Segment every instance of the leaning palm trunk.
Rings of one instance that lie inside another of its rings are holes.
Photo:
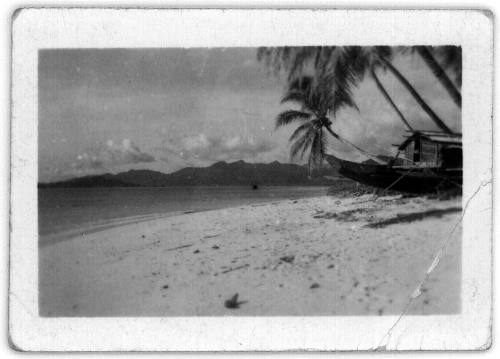
[[[357,150],[362,153],[369,158],[375,161],[380,164],[385,164],[387,163],[383,161],[362,149],[357,146],[354,144],[344,139],[334,132],[329,125],[325,125],[325,127],[330,134],[341,142],[356,149]]]
[[[370,71],[373,78],[378,88],[386,99],[396,112],[401,120],[411,132],[413,129],[408,122],[402,113],[396,105],[380,81],[377,75],[376,76],[375,68],[371,65]]]
[[[391,63],[391,62],[383,58],[381,60],[383,63],[406,88],[417,102],[422,108],[429,116],[438,127],[446,133],[453,134],[451,130],[437,115],[422,98],[418,93],[408,81]]]
[[[427,46],[416,46],[415,48],[426,64],[431,70],[436,77],[441,83],[457,106],[461,108],[461,94],[459,90],[455,86],[441,66],[434,57],[430,51]]]

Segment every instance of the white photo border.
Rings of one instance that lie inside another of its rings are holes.
[[[17,11],[13,18],[11,160],[11,212],[9,322],[10,341],[16,349],[33,351],[307,351],[356,350],[477,350],[491,346],[492,211],[493,16],[489,11],[473,10],[301,10],[253,9],[249,10],[185,9],[161,9],[31,8]],[[463,53],[462,122],[464,156],[462,270],[462,313],[457,315],[403,316],[395,326],[398,316],[266,317],[178,317],[46,318],[38,316],[38,223],[37,214],[38,146],[38,50],[52,48],[104,48],[235,47],[329,45],[460,45]]]

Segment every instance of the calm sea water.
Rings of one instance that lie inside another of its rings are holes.
[[[157,188],[72,188],[38,189],[39,202],[39,226],[40,242],[53,241],[55,237],[60,239],[85,230],[94,230],[122,224],[191,211],[199,211],[266,202],[285,199],[295,199],[325,195],[328,187],[310,187],[276,186],[274,187],[261,187],[257,190],[247,187],[179,187]]]

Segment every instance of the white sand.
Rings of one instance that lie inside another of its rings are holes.
[[[323,197],[256,205],[188,214],[112,228],[69,240],[40,247],[40,314],[47,316],[124,316],[259,315],[377,315],[401,313],[411,294],[423,278],[443,240],[448,237],[461,215],[458,209],[406,223],[391,224],[381,228],[366,228],[366,224],[394,217],[398,214],[457,208],[461,206],[460,199],[441,201],[418,198],[405,199],[383,198],[369,202],[370,195],[353,199]],[[461,247],[461,225],[454,234],[441,261],[424,286],[423,294],[412,303],[410,312],[416,314],[438,314],[460,312]],[[223,303],[237,292],[243,302],[238,309],[227,309]],[[358,213],[345,213],[358,208]]]

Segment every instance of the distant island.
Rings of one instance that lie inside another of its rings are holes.
[[[321,170],[315,172],[314,176],[309,177],[307,167],[295,164],[286,164],[275,161],[267,164],[257,163],[248,163],[241,160],[232,163],[218,162],[208,167],[188,167],[172,173],[168,174],[150,170],[132,170],[116,174],[105,174],[81,177],[50,183],[39,183],[38,188],[75,188],[98,187],[160,187],[183,186],[291,186],[297,185],[306,186],[331,185],[333,177],[337,177],[338,173],[330,167],[325,167]]]

